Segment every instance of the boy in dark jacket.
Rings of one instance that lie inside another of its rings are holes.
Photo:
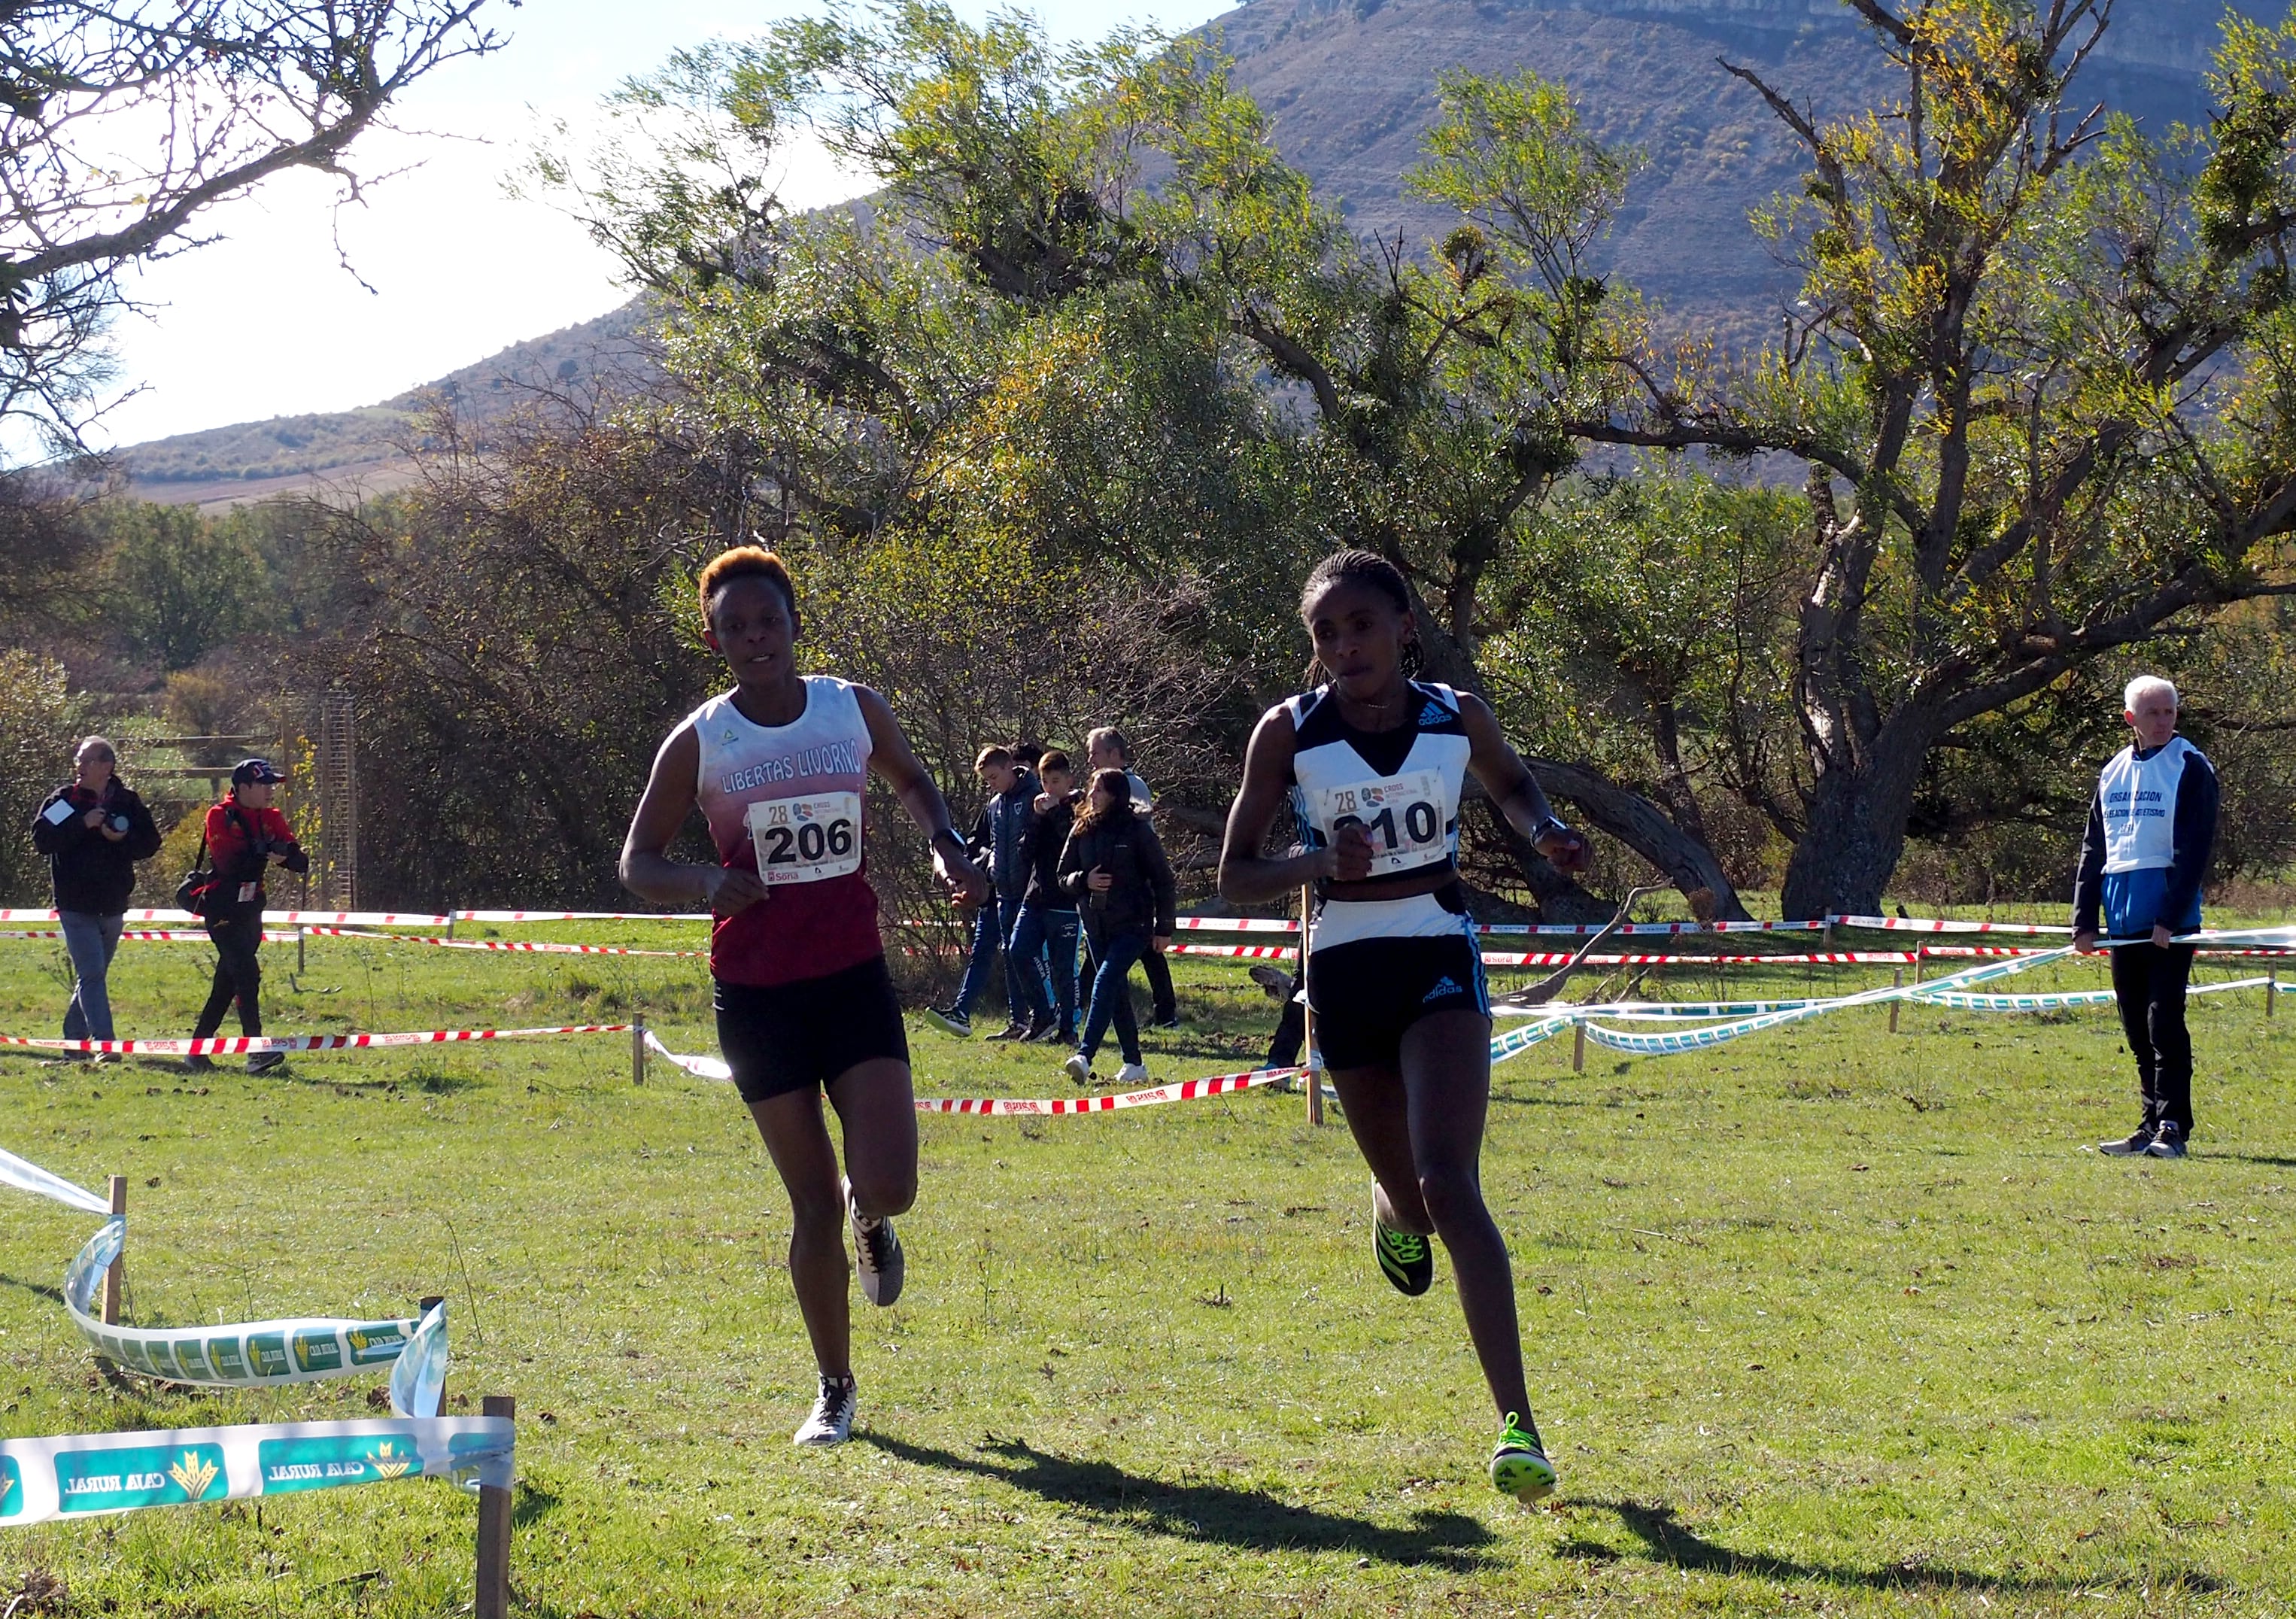
[[[1076,970],[1079,925],[1077,900],[1058,882],[1058,863],[1075,819],[1073,769],[1067,753],[1054,749],[1042,754],[1037,767],[1044,791],[1036,801],[1036,818],[1027,851],[1028,879],[1013,938],[1013,956],[1021,965],[1022,987],[1028,997],[1030,1023],[1025,1040],[1073,1045],[1077,1038]]]
[[[963,1038],[971,1034],[970,1010],[987,986],[991,963],[1002,949],[1008,1007],[1008,1025],[990,1040],[1014,1040],[1028,1033],[1028,997],[1012,941],[1028,879],[1026,848],[1035,816],[1036,778],[1020,766],[1011,749],[995,745],[982,749],[976,760],[976,773],[992,793],[979,819],[969,844],[976,863],[990,879],[991,892],[976,912],[974,936],[967,967],[955,1000],[947,1007],[928,1007],[927,1015],[947,1031]]]
[[[261,1035],[259,949],[266,899],[263,877],[274,863],[298,873],[308,870],[308,860],[283,815],[271,804],[276,784],[283,779],[266,760],[249,759],[234,767],[231,795],[206,812],[205,843],[213,874],[197,906],[218,955],[210,992],[193,1032],[195,1040],[214,1037],[226,1011],[236,999],[242,1035]],[[259,1073],[285,1061],[283,1052],[250,1054],[247,1071]],[[186,1057],[185,1067],[201,1072],[213,1065],[206,1056]]]
[[[34,848],[49,861],[55,909],[77,977],[62,1029],[64,1039],[111,1041],[116,1038],[108,994],[108,967],[116,951],[135,879],[135,863],[157,854],[162,838],[141,798],[117,776],[117,752],[108,739],[94,735],[83,740],[76,754],[74,780],[48,795],[32,818]]]
[[[1175,920],[1176,887],[1168,862],[1147,818],[1136,813],[1129,787],[1122,770],[1103,769],[1095,773],[1089,797],[1062,853],[1057,873],[1062,887],[1082,905],[1082,917],[1096,965],[1086,1022],[1078,1050],[1063,1066],[1078,1085],[1088,1081],[1097,1048],[1113,1021],[1125,1062],[1117,1080],[1120,1088],[1147,1083],[1126,980],[1132,965],[1152,947],[1168,948]]]

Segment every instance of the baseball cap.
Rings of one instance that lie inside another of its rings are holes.
[[[276,783],[284,779],[267,760],[257,757],[243,760],[234,768],[231,777],[234,785],[261,783]]]

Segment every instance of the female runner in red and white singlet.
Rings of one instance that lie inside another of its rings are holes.
[[[709,645],[726,658],[738,685],[687,716],[663,743],[624,844],[619,875],[631,892],[663,903],[707,900],[715,916],[710,960],[719,1045],[792,1201],[790,1271],[820,1372],[820,1396],[795,1442],[830,1445],[848,1437],[855,1407],[843,1229],[851,1226],[862,1290],[873,1304],[890,1305],[901,1289],[906,1263],[890,1220],[911,1206],[916,1191],[918,1140],[905,1029],[884,960],[863,851],[868,775],[882,777],[931,838],[936,872],[954,899],[976,903],[985,885],[952,825],[947,809],[881,695],[832,677],[799,675],[792,655],[800,624],[788,570],[774,554],[752,546],[725,551],[703,569],[699,589]],[[714,866],[675,862],[665,851],[697,806],[705,816],[720,859]],[[824,1093],[843,1125],[844,1176],[820,1106]]]

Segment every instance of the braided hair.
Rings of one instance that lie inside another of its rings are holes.
[[[1302,589],[1300,610],[1304,620],[1310,604],[1335,584],[1362,585],[1386,596],[1399,612],[1408,615],[1414,612],[1411,591],[1404,574],[1393,563],[1374,552],[1360,548],[1348,548],[1325,556],[1310,572]],[[1406,679],[1416,678],[1423,665],[1423,649],[1415,632],[1402,649],[1401,671]],[[1309,686],[1327,684],[1332,677],[1317,657],[1312,658],[1304,674]]]

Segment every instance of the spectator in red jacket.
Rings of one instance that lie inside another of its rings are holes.
[[[213,876],[201,893],[197,908],[218,954],[211,991],[195,1025],[193,1038],[205,1040],[217,1034],[226,1012],[236,999],[242,1035],[261,1035],[258,950],[262,939],[265,875],[272,864],[299,873],[308,870],[308,861],[284,816],[271,804],[280,775],[267,760],[251,757],[234,768],[231,794],[207,811],[203,835]],[[250,1053],[247,1071],[260,1073],[284,1062],[283,1052]],[[186,1068],[201,1072],[213,1066],[209,1057],[195,1055],[186,1058]]]

